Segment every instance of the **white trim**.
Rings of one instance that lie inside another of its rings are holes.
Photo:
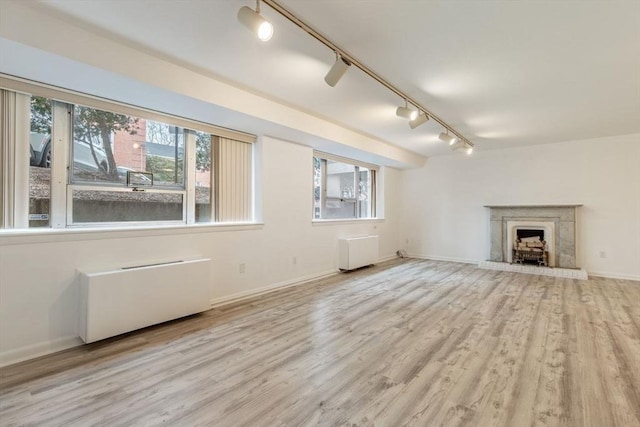
[[[242,301],[248,299],[280,290],[308,283],[312,281],[321,279],[338,274],[340,273],[335,270],[331,270],[323,272],[305,276],[298,278],[285,281],[259,288],[223,297],[215,298],[211,300],[211,306],[212,308]]]
[[[25,244],[109,239],[143,237],[167,235],[178,235],[199,234],[213,232],[222,232],[256,230],[264,228],[264,223],[248,222],[246,223],[204,223],[189,225],[182,224],[178,225],[149,225],[142,227],[86,227],[55,229],[41,229],[35,228],[31,229],[9,230],[11,229],[0,230],[0,247],[17,244]]]
[[[255,135],[206,123],[191,119],[146,108],[71,90],[18,77],[0,73],[0,87],[19,92],[41,96],[66,103],[90,107],[106,111],[110,111],[151,120],[165,122],[169,124],[189,129],[196,130],[248,143],[254,143],[256,139]]]
[[[30,140],[30,104],[31,100],[30,96],[20,93],[16,93],[15,102],[15,142],[14,157],[11,161],[15,161],[14,168],[13,186],[14,192],[14,215],[13,228],[27,228],[29,225],[28,217],[29,213],[30,193],[30,144],[25,142]]]
[[[313,156],[318,158],[330,160],[351,165],[356,166],[363,167],[372,170],[378,171],[381,166],[373,164],[364,162],[350,158],[324,152],[315,150],[313,152]]]
[[[640,275],[634,275],[624,274],[609,272],[589,271],[589,275],[594,277],[607,278],[623,280],[627,280],[640,282]]]
[[[396,259],[400,257],[395,253],[394,254],[382,257],[378,259],[377,263],[381,263]]]
[[[50,151],[52,159],[50,171],[51,172],[50,189],[50,206],[49,211],[51,228],[64,228],[70,218],[71,213],[67,209],[67,166],[70,157],[71,123],[69,105],[58,102],[52,102],[52,132],[50,146]]]
[[[185,210],[186,210],[184,217],[186,219],[186,223],[191,225],[195,223],[195,213],[196,201],[195,184],[196,162],[196,145],[197,141],[196,134],[190,131],[184,132],[185,138],[185,150],[186,154],[185,165],[185,171],[186,195],[183,201]]]
[[[385,220],[385,218],[347,218],[343,219],[312,219],[312,226],[336,225],[345,224],[369,223],[367,222],[376,223],[383,223]]]
[[[294,279],[281,282],[256,289],[235,294],[229,296],[211,299],[211,304],[212,308],[221,306],[241,301],[287,288],[308,283],[312,281],[329,277],[340,273],[340,271],[332,270],[309,275]],[[398,258],[397,254],[393,254],[378,259],[377,263],[386,262]]]
[[[60,338],[53,341],[47,341],[11,350],[0,354],[0,367],[2,367],[54,353],[78,346],[83,345],[82,340],[76,336],[70,336],[68,337]]]

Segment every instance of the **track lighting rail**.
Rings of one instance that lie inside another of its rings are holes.
[[[472,147],[475,145],[457,131],[445,121],[429,110],[420,103],[402,91],[355,58],[349,53],[335,44],[319,32],[311,27],[277,2],[273,0],[260,0],[264,3],[269,6],[275,11],[336,53],[376,81],[398,96],[428,115],[432,119],[438,123],[444,128]]]

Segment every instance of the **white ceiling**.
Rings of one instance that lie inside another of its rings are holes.
[[[635,133],[640,133],[640,0],[588,1],[486,1],[472,0],[444,1],[394,0],[279,0],[282,5],[380,75],[437,114],[474,143],[479,150]],[[430,157],[450,152],[436,136],[443,129],[432,121],[414,130],[393,113],[402,100],[353,66],[334,89],[326,85],[322,79],[335,59],[332,52],[264,4],[261,13],[275,25],[275,35],[267,44],[259,41],[235,19],[240,6],[256,6],[252,0],[136,0],[122,1],[44,0],[32,4],[115,39],[223,79],[360,132]]]

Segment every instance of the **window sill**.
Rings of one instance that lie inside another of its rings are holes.
[[[384,222],[384,218],[359,218],[357,219],[351,218],[347,219],[312,219],[312,226],[336,225],[351,224],[374,223],[380,223]]]
[[[265,224],[257,222],[243,223],[214,223],[183,225],[156,225],[129,227],[78,227],[59,229],[48,228],[44,229],[26,229],[0,230],[0,246],[23,244],[58,242],[95,240],[124,238],[147,237],[174,235],[198,234],[212,232],[219,232],[242,231],[262,229]]]

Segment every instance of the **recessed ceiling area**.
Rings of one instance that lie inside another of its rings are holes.
[[[380,75],[442,118],[477,146],[476,151],[634,133],[640,132],[640,1],[518,1],[397,1],[279,0],[280,4]],[[444,129],[432,120],[413,130],[394,111],[404,101],[353,66],[333,89],[324,82],[324,76],[335,61],[335,54],[263,3],[261,14],[275,25],[272,40],[262,43],[235,18],[241,6],[255,7],[254,1],[198,0],[169,1],[137,0],[127,2],[70,0],[30,1],[30,7],[44,9],[73,23],[187,67],[211,74],[231,83],[370,136],[427,156],[452,153],[437,136]]]

